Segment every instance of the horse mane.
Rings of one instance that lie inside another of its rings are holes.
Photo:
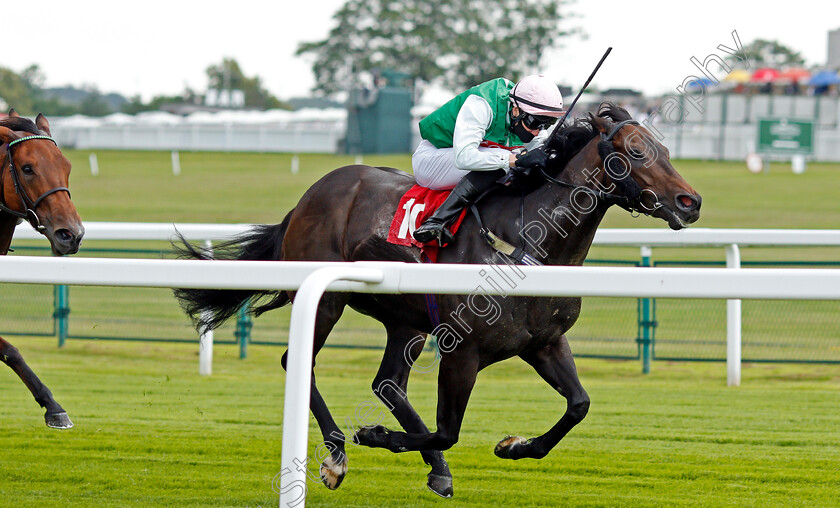
[[[0,119],[0,126],[6,127],[13,131],[19,131],[26,132],[38,135],[42,134],[33,121],[24,117],[8,117],[6,118]]]
[[[555,151],[558,155],[546,170],[551,176],[555,177],[563,171],[571,159],[578,153],[594,138],[599,134],[589,115],[578,117],[572,122],[557,127],[551,145],[546,147]],[[631,115],[623,108],[611,102],[603,102],[599,106],[595,115],[602,118],[606,118],[616,122],[632,119]],[[529,193],[547,183],[536,171],[523,185],[525,192]]]
[[[560,155],[553,164],[558,171],[565,167],[570,160],[599,133],[588,116],[587,116],[576,119],[571,125],[557,127],[559,131],[552,146]],[[615,122],[633,119],[627,110],[611,102],[604,102],[599,105],[596,115],[602,118],[607,118]]]

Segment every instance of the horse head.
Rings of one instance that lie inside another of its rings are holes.
[[[18,222],[26,220],[49,240],[53,252],[58,255],[74,254],[78,251],[85,229],[71,199],[68,188],[71,165],[51,137],[49,123],[42,113],[38,115],[35,122],[20,116],[12,109],[7,118],[0,121],[0,134],[2,161],[0,168],[0,213],[18,217]]]
[[[601,167],[606,173],[606,180],[611,182],[614,188],[612,192],[624,197],[626,201],[617,203],[625,208],[663,219],[674,230],[682,229],[698,220],[702,201],[701,197],[683,178],[671,164],[668,149],[653,136],[650,131],[631,118],[623,109],[610,105],[603,105],[598,115],[590,115],[589,121],[600,137],[598,144],[598,153],[603,163]]]

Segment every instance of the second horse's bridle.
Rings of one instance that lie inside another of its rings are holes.
[[[59,186],[46,191],[33,201],[29,197],[21,183],[18,171],[14,164],[14,159],[12,149],[13,146],[24,141],[35,139],[45,139],[57,144],[53,138],[43,135],[33,135],[20,138],[10,142],[6,146],[9,162],[8,166],[17,196],[19,197],[24,207],[24,213],[10,208],[2,201],[2,194],[0,194],[0,212],[4,212],[19,218],[27,220],[31,226],[39,232],[43,232],[46,228],[40,222],[35,210],[42,201],[48,196],[57,192],[66,191],[70,196],[70,192],[67,187]],[[4,166],[0,168],[0,184],[2,186]]]

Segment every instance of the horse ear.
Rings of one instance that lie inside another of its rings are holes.
[[[41,113],[39,113],[35,121],[36,127],[41,131],[45,133],[49,136],[51,136],[49,123],[46,117]]]
[[[11,117],[19,117],[19,114],[13,109],[15,108],[11,108],[9,111],[8,116]]]
[[[610,127],[610,123],[609,119],[590,113],[589,116],[592,124],[600,133],[606,134]]]
[[[10,129],[6,127],[0,126],[0,138],[3,144],[7,144],[19,138],[15,133],[15,132]]]

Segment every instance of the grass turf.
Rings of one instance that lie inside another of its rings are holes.
[[[744,365],[742,387],[726,388],[723,364],[658,362],[649,376],[640,375],[637,363],[588,359],[577,361],[582,381],[593,401],[589,415],[544,459],[511,462],[496,458],[491,451],[496,442],[509,433],[529,437],[545,432],[559,417],[565,404],[524,362],[512,359],[482,371],[470,402],[459,442],[446,455],[455,479],[455,497],[448,506],[837,506],[840,459],[840,366]],[[200,378],[193,345],[74,342],[59,352],[51,339],[27,339],[24,345],[30,361],[70,414],[77,427],[66,432],[47,429],[33,400],[10,370],[0,371],[5,397],[0,409],[0,457],[4,478],[0,490],[4,506],[274,506],[278,501],[271,482],[279,471],[284,374],[279,366],[280,348],[253,347],[250,359],[240,362],[232,346],[217,346],[213,376]],[[350,472],[335,493],[310,480],[308,506],[430,506],[445,503],[424,488],[427,469],[417,453],[398,454],[349,445]],[[369,388],[381,351],[325,350],[319,357],[318,383],[340,426],[355,425],[355,407],[374,399]],[[427,422],[434,422],[436,373],[414,373],[408,389],[413,403]],[[312,419],[309,448],[313,457],[320,435]],[[382,422],[393,428],[399,427],[385,410]]]

